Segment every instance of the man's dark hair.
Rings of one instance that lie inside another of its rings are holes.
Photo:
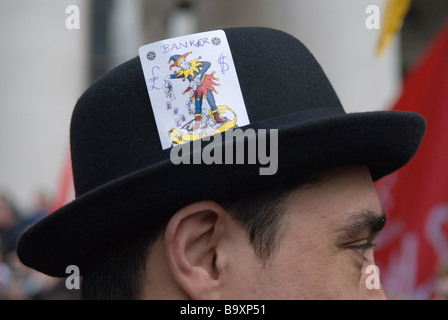
[[[99,258],[95,264],[84,274],[81,288],[83,299],[129,300],[138,299],[141,294],[142,284],[145,278],[146,259],[150,251],[151,246],[165,226],[164,224],[157,229],[142,234],[123,242],[113,250]],[[284,223],[284,211],[285,198],[296,188],[306,189],[322,180],[314,176],[305,179],[299,184],[287,184],[265,191],[260,191],[245,195],[238,198],[226,201],[218,201],[220,205],[230,213],[236,221],[240,221],[246,230],[257,257],[265,264],[281,240],[286,223]]]

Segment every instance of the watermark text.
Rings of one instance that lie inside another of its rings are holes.
[[[170,150],[170,158],[172,163],[176,165],[181,164],[204,164],[208,165],[213,164],[260,164],[259,175],[274,175],[278,169],[278,129],[260,129],[256,131],[251,128],[245,130],[239,129],[225,130],[223,143],[221,134],[217,134],[210,136],[206,136],[201,139],[194,140],[193,142],[176,145]],[[202,142],[210,142],[202,148]],[[268,137],[269,139],[269,155],[268,152]]]
[[[66,269],[65,273],[70,275],[66,278],[65,285],[68,290],[79,289],[80,289],[80,271],[78,266],[74,265],[68,265]]]
[[[370,5],[366,7],[365,13],[370,15],[366,18],[365,23],[365,25],[367,29],[371,30],[376,29],[376,30],[380,29],[380,10],[378,6],[374,5]]]
[[[79,30],[80,28],[80,10],[78,6],[74,5],[70,5],[66,7],[66,11],[64,12],[69,15],[66,19],[65,24],[67,29],[70,30],[75,30],[73,29]]]

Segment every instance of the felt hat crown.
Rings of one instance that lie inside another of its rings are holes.
[[[228,165],[174,165],[170,160],[170,149],[162,150],[140,62],[135,58],[119,66],[97,81],[80,97],[73,112],[70,131],[71,151],[76,199],[35,224],[23,234],[18,244],[18,256],[24,264],[52,276],[66,276],[65,272],[67,265],[77,265],[81,271],[87,270],[93,258],[103,251],[112,249],[116,243],[139,232],[144,232],[166,222],[175,211],[192,202],[205,199],[226,200],[252,190],[265,189],[322,169],[347,165],[362,164],[369,166],[373,179],[378,179],[406,164],[416,152],[425,130],[425,123],[422,117],[414,113],[386,111],[355,113],[346,113],[319,63],[299,40],[281,31],[263,28],[234,28],[225,30],[235,64],[250,123],[242,129],[278,129],[278,172],[271,176],[259,176],[259,165],[242,164]],[[297,63],[285,65],[285,61],[297,61]]]

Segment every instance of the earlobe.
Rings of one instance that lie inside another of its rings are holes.
[[[184,207],[175,213],[168,223],[165,234],[165,249],[169,267],[175,280],[182,289],[193,299],[219,299],[220,275],[220,271],[217,265],[216,260],[222,258],[218,256],[220,242],[224,233],[224,222],[226,214],[225,210],[214,201],[199,201]]]

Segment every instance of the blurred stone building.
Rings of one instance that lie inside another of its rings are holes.
[[[136,56],[139,46],[169,37],[226,27],[255,26],[271,27],[285,31],[299,38],[315,55],[333,84],[347,112],[367,111],[390,108],[399,93],[403,72],[411,66],[445,20],[448,6],[448,2],[443,0],[414,0],[404,25],[403,31],[381,57],[375,57],[375,51],[380,31],[366,29],[366,6],[377,5],[382,11],[386,0],[178,0],[0,0],[0,190],[9,193],[23,210],[28,211],[35,190],[45,190],[51,197],[55,192],[68,150],[70,116],[77,99],[94,80],[121,63]],[[80,29],[67,29],[65,22],[69,15],[65,10],[71,4],[80,8]]]

